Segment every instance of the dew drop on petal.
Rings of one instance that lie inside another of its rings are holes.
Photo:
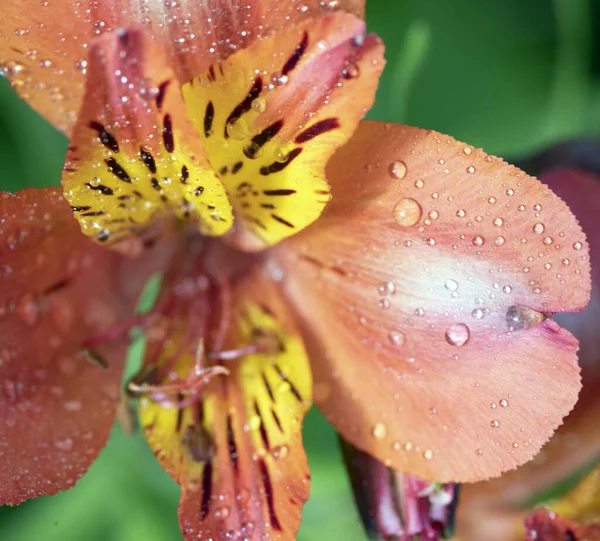
[[[490,422],[491,427],[496,428],[497,428],[501,425],[500,424],[499,420],[495,419]]]
[[[581,250],[582,246],[582,243],[577,241],[573,245],[573,249],[577,250],[577,251]]]
[[[404,162],[400,161],[395,161],[389,165],[389,172],[392,177],[396,179],[402,179],[406,176],[407,172],[407,168]]]
[[[386,436],[387,432],[386,426],[382,423],[376,423],[373,427],[372,432],[373,436],[377,439],[382,439]]]
[[[283,444],[275,447],[272,450],[272,454],[274,458],[278,459],[282,459],[287,457],[289,453],[289,448],[287,445]]]
[[[485,241],[484,241],[483,237],[479,236],[477,236],[473,238],[472,241],[475,246],[479,247],[483,245]]]
[[[498,236],[495,240],[494,242],[496,246],[502,246],[505,242],[505,238],[502,236]]]
[[[388,280],[382,282],[377,288],[379,295],[384,296],[388,296],[394,294],[396,288],[394,283]]]
[[[431,460],[433,457],[433,451],[429,449],[428,449],[423,452],[423,457],[427,460]]]
[[[19,301],[16,306],[16,313],[23,322],[30,326],[35,324],[38,318],[40,307],[38,303],[32,294],[25,294]]]
[[[506,399],[502,399],[499,401],[499,405],[504,408],[508,407],[509,404],[507,400]]]
[[[506,313],[506,320],[509,330],[512,331],[526,329],[542,322],[548,317],[544,314],[524,306],[514,305],[509,307]]]
[[[72,450],[73,448],[73,440],[69,438],[68,438],[57,440],[54,442],[54,446],[60,451],[64,452],[68,452]]]
[[[446,340],[450,345],[457,346],[462,346],[467,343],[470,337],[470,331],[467,325],[461,323],[457,323],[450,326],[446,331],[445,336]]]
[[[404,345],[405,341],[406,341],[406,337],[404,333],[400,331],[390,331],[389,335],[389,339],[392,344],[398,346]]]
[[[420,219],[422,215],[422,209],[420,205],[416,200],[410,198],[406,198],[399,201],[394,207],[393,214],[396,221],[399,225],[406,227],[414,226]]]
[[[540,235],[545,231],[545,227],[544,224],[540,223],[536,223],[533,227],[533,232],[536,234]]]
[[[471,314],[473,318],[479,320],[483,318],[484,314],[483,310],[478,308],[476,309],[474,309]]]
[[[455,291],[458,289],[459,285],[456,281],[452,279],[448,279],[445,283],[445,288],[450,291]]]

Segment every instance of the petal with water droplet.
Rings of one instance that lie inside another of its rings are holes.
[[[588,238],[592,268],[592,294],[590,303],[582,312],[557,314],[555,319],[579,340],[580,348],[578,354],[582,372],[583,387],[576,405],[563,424],[534,460],[515,471],[489,482],[465,486],[463,493],[463,503],[465,507],[463,531],[477,528],[481,520],[471,520],[470,517],[481,517],[484,512],[495,513],[499,507],[507,508],[505,522],[509,531],[513,530],[515,521],[520,521],[521,502],[565,479],[594,461],[600,452],[600,433],[597,429],[597,420],[600,415],[600,403],[597,390],[600,383],[600,294],[600,265],[594,264],[600,251],[600,232],[598,228],[597,210],[600,206],[600,166],[596,171],[584,169],[594,165],[600,150],[597,145],[590,146],[572,144],[559,146],[525,163],[525,167],[531,167],[550,188],[568,204],[576,216]],[[494,523],[500,541],[506,539],[506,533],[496,515]],[[561,169],[561,164],[571,165],[571,168]]]
[[[164,55],[140,28],[107,33],[92,44],[89,57],[90,71],[86,85],[86,93],[65,161],[62,182],[66,197],[85,234],[105,243],[113,243],[138,232],[159,216],[173,213],[183,220],[195,220],[204,234],[213,236],[222,235],[232,224],[231,208],[225,190],[208,163],[192,126],[187,117],[178,82]]]
[[[301,512],[309,492],[309,472],[301,434],[302,420],[311,403],[312,385],[310,370],[303,345],[287,315],[279,293],[270,283],[249,278],[232,287],[231,324],[221,350],[205,350],[205,364],[222,372],[204,383],[200,396],[183,390],[181,395],[166,397],[157,391],[143,395],[140,401],[140,417],[146,438],[163,466],[182,488],[179,516],[183,535],[187,539],[267,538],[293,540],[300,524]],[[161,354],[155,373],[160,372],[174,352],[182,349],[182,338],[187,331],[184,321],[179,321],[173,335],[172,347]],[[194,362],[192,350],[185,349],[174,367],[181,378],[189,374]],[[174,383],[166,380],[151,381],[153,385]],[[248,350],[254,346],[260,346],[254,353]],[[211,348],[212,340],[207,340],[206,347]]]
[[[246,47],[256,40],[304,19],[331,10],[346,10],[362,18],[365,0],[290,0],[283,2],[279,0],[232,0],[226,3],[219,0],[202,1],[190,0],[144,3],[129,0],[92,2],[81,6],[72,0],[9,0],[3,4],[0,22],[0,48],[1,68],[19,94],[41,114],[65,133],[70,134],[83,98],[85,74],[89,72],[87,53],[90,42],[101,34],[139,23],[150,31],[154,39],[171,59],[178,79],[185,82],[207,69],[211,63],[223,60],[235,51]]]
[[[26,499],[54,493],[70,487],[83,475],[105,443],[113,422],[126,344],[119,340],[103,344],[99,352],[107,363],[107,370],[93,364],[80,352],[83,341],[130,316],[144,280],[164,261],[159,253],[134,261],[98,247],[83,235],[58,189],[28,189],[14,195],[0,192],[0,362],[0,503],[15,505]]]
[[[472,481],[495,476],[532,458],[575,403],[580,386],[576,340],[545,314],[584,307],[589,297],[590,275],[585,236],[567,206],[541,183],[500,160],[474,149],[465,155],[464,145],[440,134],[412,128],[366,122],[352,140],[330,160],[327,170],[334,198],[314,227],[282,244],[275,252],[287,274],[282,283],[302,319],[316,384],[328,386],[330,392],[315,400],[347,440],[397,469],[436,481]],[[432,209],[440,214],[435,221],[407,227],[397,223],[393,212],[396,203],[406,197],[418,201],[426,217]],[[475,235],[487,239],[497,232],[496,212],[502,213],[506,240],[500,247],[491,241],[473,245]],[[532,227],[541,220],[560,246],[545,246]],[[384,280],[395,283],[395,291],[383,310],[377,288]],[[544,261],[558,266],[567,253],[576,263],[561,271],[560,278],[544,269]],[[403,180],[390,177],[388,165],[395,160],[402,160],[408,171]],[[374,438],[371,428],[379,422],[386,426],[386,438]],[[406,336],[402,345],[391,342],[388,334],[400,331]],[[510,406],[490,412],[489,404],[505,398]],[[393,442],[411,443],[409,452],[393,451]],[[423,179],[428,190],[415,187],[415,179]],[[423,455],[427,449],[433,453],[429,460]],[[458,284],[448,289],[449,279]],[[581,252],[572,246],[580,241]],[[497,199],[492,208],[488,198]],[[437,415],[428,414],[433,405]]]
[[[372,104],[383,64],[383,44],[375,35],[365,36],[365,23],[349,14],[337,13],[313,19],[264,39],[214,65],[184,86],[183,91],[189,114],[204,145],[210,163],[227,189],[238,218],[234,241],[246,248],[262,248],[296,233],[317,219],[330,197],[324,169],[334,151],[347,141]]]

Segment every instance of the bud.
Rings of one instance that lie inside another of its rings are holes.
[[[458,502],[459,485],[451,483],[447,484],[432,483],[413,476],[397,472],[385,466],[382,462],[359,450],[340,438],[340,443],[346,466],[353,489],[355,501],[365,528],[371,539],[390,541],[437,541],[451,538],[453,534],[455,513]]]

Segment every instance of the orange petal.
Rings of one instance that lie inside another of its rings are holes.
[[[150,6],[129,0],[113,0],[82,5],[72,0],[9,0],[3,3],[0,24],[0,54],[2,73],[10,79],[12,87],[41,114],[68,135],[75,121],[84,95],[84,75],[90,69],[87,65],[87,48],[92,39],[103,33],[139,22],[145,25],[159,45],[174,61],[177,78],[185,82],[205,70],[213,62],[222,60],[238,49],[246,47],[255,40],[296,22],[326,10],[343,9],[362,17],[365,0],[290,0],[283,2],[276,0],[262,0],[256,3],[245,0],[210,0],[199,2],[192,0],[180,0],[176,2],[153,2]]]
[[[588,475],[566,496],[558,500],[549,502],[548,509],[538,510],[525,519],[525,524],[529,540],[546,541],[600,541],[600,468],[596,468],[593,472]]]
[[[346,439],[396,469],[438,482],[473,481],[495,476],[532,458],[574,405],[580,387],[576,340],[544,314],[582,308],[589,299],[590,274],[585,237],[566,205],[539,182],[500,160],[438,133],[394,125],[364,123],[350,143],[335,155],[327,169],[332,185],[333,202],[314,227],[282,244],[278,257],[285,275],[282,283],[303,320],[315,377],[315,400]]]
[[[525,526],[527,534],[526,541],[600,541],[600,524],[593,524],[588,526],[584,526],[571,521],[567,520],[553,512],[544,509],[540,509],[531,514],[525,521]]]
[[[182,531],[186,539],[227,539],[239,536],[254,540],[267,538],[293,540],[300,523],[302,505],[307,500],[309,491],[309,473],[301,435],[302,420],[311,402],[311,374],[302,343],[285,317],[285,311],[273,286],[249,279],[233,288],[233,321],[225,344],[228,351],[251,347],[261,337],[270,337],[272,349],[240,355],[237,359],[214,364],[212,369],[228,370],[228,375],[213,375],[196,398],[181,407],[170,407],[159,393],[151,393],[140,400],[140,416],[148,442],[167,471],[183,487],[179,512]],[[172,337],[174,342],[162,353],[159,368],[182,344],[181,338],[187,332],[181,320]],[[178,361],[177,372],[182,379],[189,372],[194,362],[192,352],[187,350]],[[211,352],[207,340],[208,361],[217,350]]]
[[[347,141],[373,101],[380,73],[383,68],[383,46],[377,36],[365,36],[364,22],[350,15],[339,13],[311,20],[262,40],[235,54],[185,85],[183,91],[190,116],[205,146],[208,159],[226,187],[243,227],[238,227],[236,243],[251,248],[273,244],[297,232],[311,223],[319,216],[330,197],[324,167],[334,151]]]
[[[81,351],[84,340],[129,317],[145,280],[165,259],[156,252],[135,261],[128,260],[116,253],[100,249],[82,235],[59,189],[28,189],[15,194],[0,193],[0,362],[0,453],[2,468],[0,475],[0,504],[17,504],[26,499],[56,492],[70,487],[83,475],[104,445],[112,425],[119,396],[119,382],[125,354],[125,342],[117,340],[103,345],[99,350],[109,366],[104,370],[84,356]]]
[[[546,174],[541,170],[541,179],[559,196],[565,200],[577,217],[589,240],[592,265],[592,296],[590,304],[582,312],[558,314],[556,319],[579,340],[580,348],[578,355],[582,370],[583,387],[576,405],[563,424],[535,458],[526,465],[497,479],[488,482],[465,486],[463,492],[462,528],[465,533],[486,521],[481,519],[483,513],[494,513],[499,509],[504,509],[507,527],[511,530],[524,504],[537,494],[566,479],[595,461],[600,453],[600,433],[597,429],[597,420],[600,415],[600,403],[597,390],[600,383],[600,296],[596,293],[600,287],[600,266],[594,264],[595,255],[600,253],[600,233],[598,229],[597,210],[600,204],[600,177],[590,171],[575,168],[563,169],[557,164]],[[571,154],[592,158],[598,154],[597,146],[588,149],[576,146]],[[546,156],[542,154],[539,159],[546,161],[551,158],[566,162],[565,157],[558,147]],[[501,541],[505,540],[497,520],[495,529]],[[474,533],[472,539],[479,539]]]
[[[90,71],[84,103],[74,131],[64,167],[63,188],[84,233],[104,242],[120,240],[171,209],[182,219],[198,220],[202,233],[209,235],[222,235],[232,224],[231,208],[223,187],[208,164],[194,130],[187,118],[178,83],[164,56],[140,29],[136,28],[107,34],[95,41],[90,52]]]

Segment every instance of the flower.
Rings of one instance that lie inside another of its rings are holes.
[[[498,159],[435,132],[376,122],[357,124],[372,101],[382,63],[379,39],[365,35],[362,21],[344,12],[320,14],[319,3],[234,3],[199,5],[185,2],[134,9],[130,5],[94,4],[90,12],[64,1],[48,17],[9,6],[2,42],[11,59],[4,69],[23,96],[71,135],[62,181],[65,195],[85,235],[120,252],[104,251],[77,234],[54,190],[3,196],[2,252],[4,317],[0,345],[8,353],[0,377],[10,383],[0,405],[14,425],[0,439],[9,455],[0,493],[7,504],[68,487],[84,472],[106,439],[118,393],[119,356],[113,351],[133,324],[141,324],[147,347],[142,371],[126,386],[138,401],[144,433],[159,460],[182,487],[180,520],[185,538],[294,538],[310,479],[301,440],[301,421],[313,398],[347,441],[395,469],[436,482],[471,481],[495,476],[531,458],[574,404],[579,388],[575,339],[548,317],[554,313],[582,308],[588,300],[589,270],[585,237],[566,205],[542,184]],[[166,272],[161,294],[150,313],[132,319],[133,302],[146,276],[158,269]],[[62,41],[38,64],[31,64],[23,45],[40,47],[58,35]],[[67,264],[74,245],[77,253],[89,254],[86,266]],[[545,265],[557,268],[565,256],[574,260],[556,277]],[[40,246],[53,262],[31,265]],[[52,310],[72,314],[59,338],[61,321]],[[56,411],[51,423],[39,424],[38,412]],[[103,375],[86,358],[110,367]],[[75,64],[82,72],[66,79]],[[63,385],[61,373],[77,385]]]
[[[530,512],[531,502],[544,500],[552,511],[587,524],[596,520],[591,516],[580,516],[578,512],[596,502],[595,498],[574,498],[566,515],[564,506],[555,505],[556,486],[563,485],[569,486],[595,463],[600,448],[596,420],[599,405],[597,399],[598,368],[600,361],[600,346],[598,340],[598,327],[600,304],[594,291],[600,284],[599,267],[593,263],[600,241],[595,213],[600,201],[600,165],[598,161],[599,149],[596,141],[573,141],[551,147],[544,152],[523,162],[523,169],[539,176],[554,192],[565,200],[578,218],[589,240],[592,262],[592,299],[586,309],[576,314],[560,314],[556,319],[580,341],[579,357],[582,368],[583,388],[576,406],[553,437],[530,463],[495,480],[465,487],[458,531],[461,539],[465,541],[482,538],[501,541],[510,537],[523,538],[523,520]],[[540,519],[554,524],[543,511],[538,511],[528,522],[539,526]],[[554,541],[553,533],[539,528],[538,541]],[[597,475],[590,475],[586,484],[587,493]]]

